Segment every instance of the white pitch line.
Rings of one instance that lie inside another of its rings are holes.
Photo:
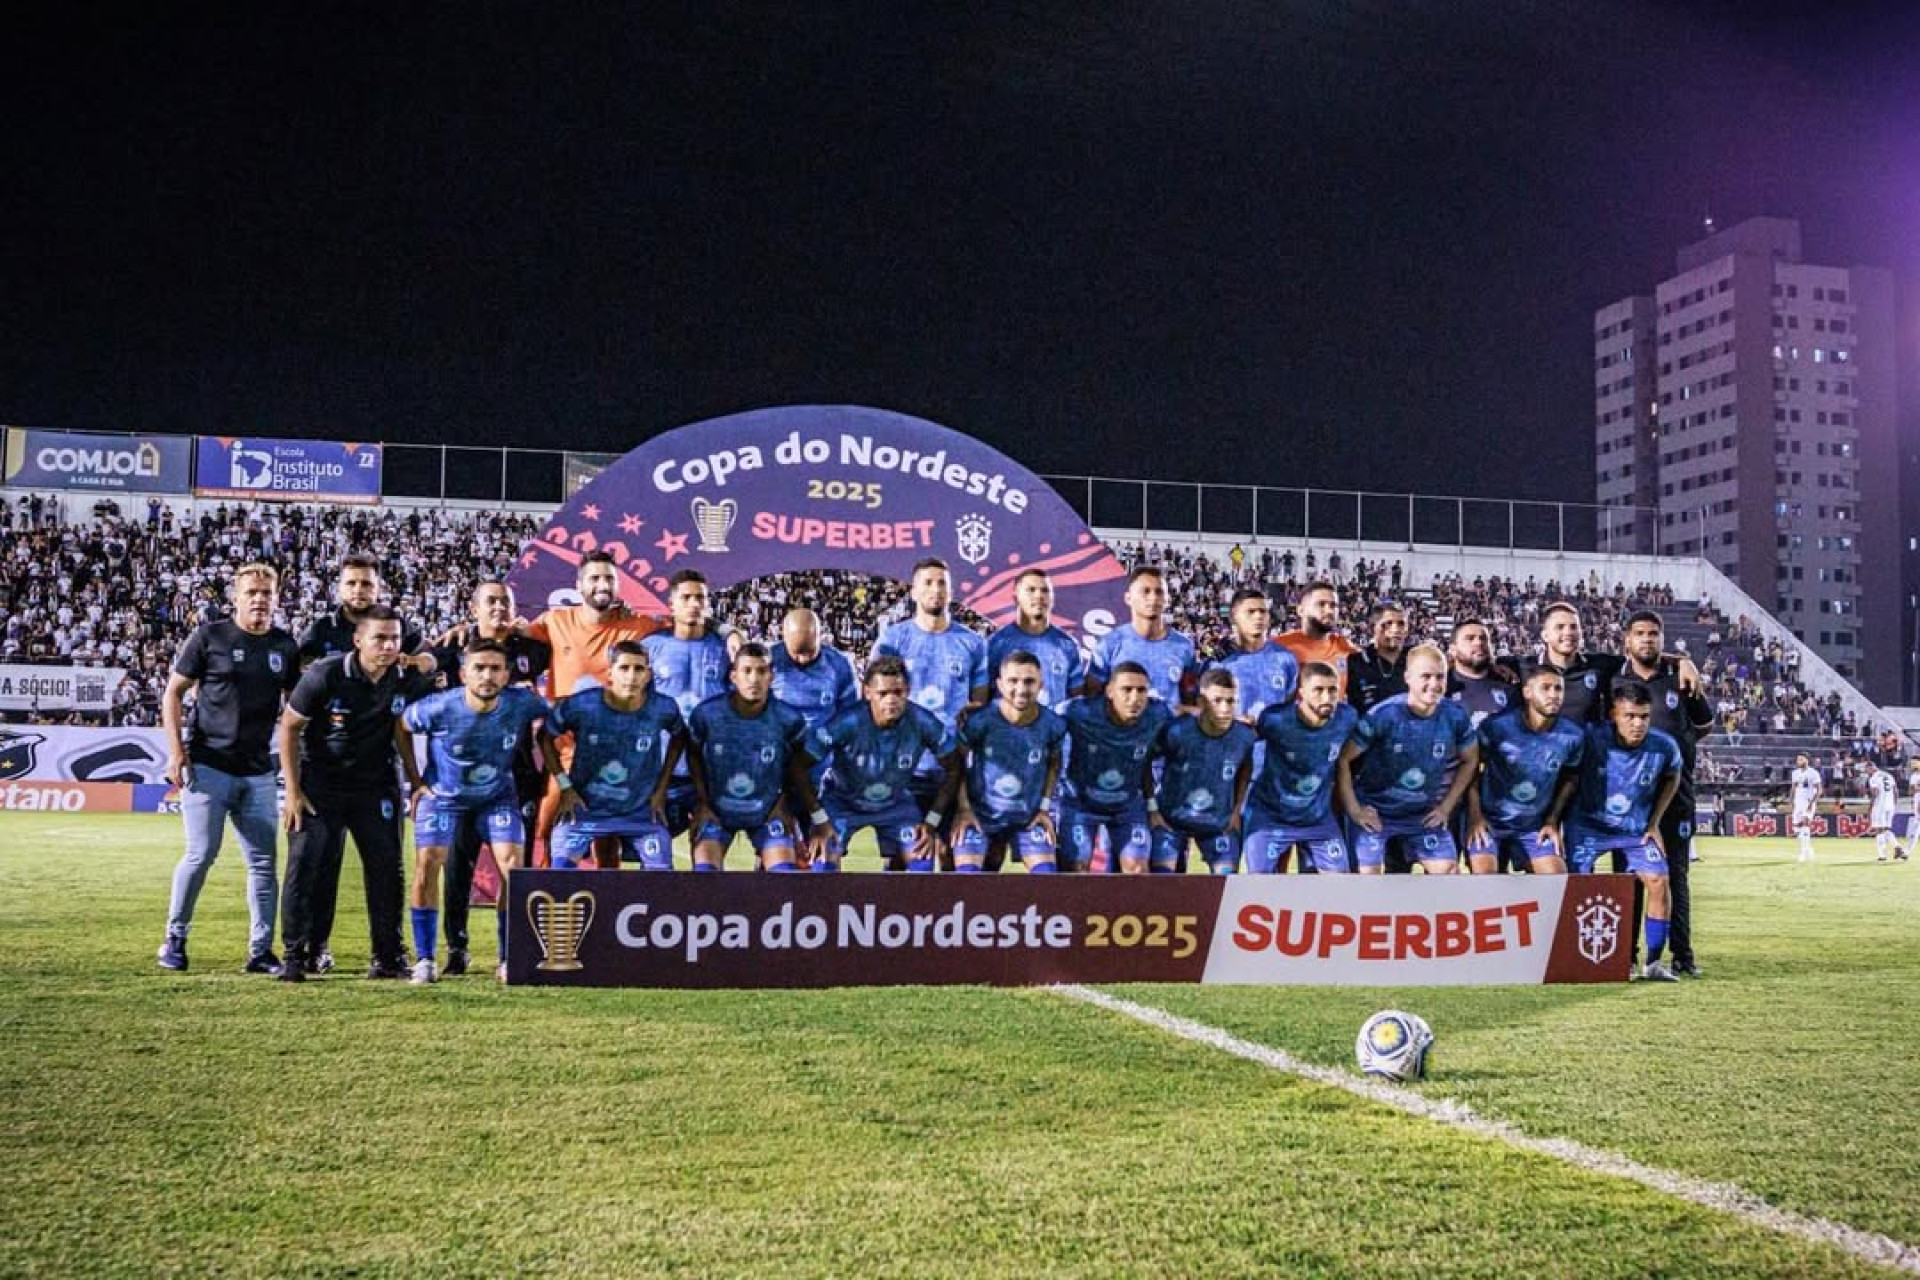
[[[1052,992],[1135,1020],[1185,1040],[1202,1045],[1429,1120],[1570,1164],[1586,1171],[1628,1179],[1662,1193],[1732,1215],[1757,1226],[1841,1249],[1856,1258],[1920,1275],[1920,1247],[1844,1224],[1783,1209],[1736,1185],[1710,1181],[1640,1163],[1624,1155],[1563,1138],[1538,1138],[1502,1121],[1482,1117],[1462,1101],[1432,1098],[1374,1079],[1302,1061],[1283,1050],[1245,1040],[1227,1031],[1079,985],[1058,985]]]

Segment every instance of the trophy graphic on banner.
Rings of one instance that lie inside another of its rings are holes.
[[[577,971],[584,968],[578,957],[579,947],[593,919],[595,908],[595,896],[588,890],[578,890],[563,901],[543,889],[529,893],[527,904],[529,918],[544,957],[534,966],[540,971],[563,972]]]
[[[700,539],[698,550],[705,552],[729,552],[726,538],[737,517],[738,503],[731,497],[713,504],[703,498],[695,497],[691,503],[691,514]]]

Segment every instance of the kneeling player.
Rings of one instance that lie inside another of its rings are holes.
[[[1351,706],[1339,700],[1339,673],[1329,664],[1311,661],[1302,668],[1294,702],[1267,706],[1256,723],[1265,758],[1246,808],[1244,851],[1249,874],[1284,874],[1295,847],[1302,849],[1302,872],[1338,874],[1352,871],[1348,845],[1333,812],[1332,799],[1339,758],[1352,735],[1358,716]]]
[[[569,738],[571,765],[554,775],[561,792],[559,815],[550,838],[551,864],[558,869],[575,869],[591,851],[599,868],[618,870],[623,857],[655,872],[672,870],[671,838],[664,813],[673,765],[684,749],[684,725],[675,700],[651,688],[651,655],[639,640],[621,640],[610,646],[606,687],[585,689],[555,703],[542,738],[542,758],[557,762],[561,756],[554,739]]]
[[[1668,982],[1679,980],[1662,958],[1667,936],[1670,902],[1666,860],[1659,829],[1665,810],[1680,787],[1681,752],[1672,737],[1651,728],[1651,693],[1643,683],[1627,680],[1613,685],[1610,723],[1588,726],[1579,771],[1561,784],[1549,822],[1566,813],[1565,831],[1572,871],[1590,875],[1600,854],[1623,850],[1628,868],[1645,886],[1645,936],[1647,960],[1643,977]]]
[[[955,872],[979,873],[994,853],[1010,846],[1032,875],[1056,873],[1058,834],[1048,810],[1060,766],[1060,745],[1067,731],[1063,719],[1039,703],[1044,678],[1039,660],[1031,653],[1017,648],[1001,657],[996,678],[997,701],[969,716],[959,734],[969,756],[953,826]]]
[[[797,871],[795,826],[784,808],[783,791],[800,795],[811,810],[818,805],[804,762],[805,721],[798,711],[770,698],[771,674],[769,650],[758,642],[743,644],[732,660],[730,678],[734,691],[704,701],[688,719],[689,763],[696,796],[692,849],[695,872],[720,872],[734,835],[746,832],[763,871],[784,872]]]
[[[1062,789],[1060,862],[1064,870],[1108,873],[1116,860],[1123,873],[1136,874],[1148,872],[1151,844],[1149,816],[1153,809],[1152,753],[1160,733],[1172,715],[1163,701],[1151,699],[1147,670],[1138,662],[1122,661],[1113,667],[1103,692],[1070,701],[1065,716],[1069,745]]]
[[[1357,723],[1354,736],[1342,752],[1336,785],[1343,808],[1352,822],[1355,855],[1361,874],[1378,874],[1393,857],[1396,869],[1417,860],[1426,874],[1452,874],[1457,870],[1458,850],[1448,823],[1478,770],[1479,748],[1470,715],[1460,704],[1444,699],[1447,665],[1444,655],[1434,646],[1422,645],[1409,652],[1405,669],[1407,691],[1374,705]]]
[[[1529,671],[1522,690],[1523,704],[1485,718],[1479,727],[1483,771],[1478,786],[1468,791],[1468,862],[1473,874],[1496,874],[1503,863],[1539,874],[1565,874],[1563,836],[1548,819],[1563,771],[1579,766],[1585,739],[1582,729],[1558,715],[1564,696],[1564,678],[1558,670],[1543,662]]]
[[[909,701],[909,674],[904,660],[888,655],[873,659],[862,686],[864,704],[840,713],[808,733],[805,746],[807,772],[818,762],[830,762],[826,790],[811,818],[816,835],[812,842],[812,869],[817,872],[839,871],[852,836],[864,828],[872,828],[887,869],[927,873],[935,869],[937,832],[957,786],[957,740],[934,713]],[[915,770],[924,751],[940,761],[944,775],[930,810],[921,811],[913,791]]]
[[[1181,864],[1191,841],[1197,843],[1209,868],[1218,875],[1237,872],[1241,853],[1242,813],[1251,779],[1251,758],[1257,737],[1253,729],[1237,717],[1239,693],[1233,672],[1215,667],[1200,677],[1198,715],[1174,717],[1163,729],[1157,750],[1164,767],[1156,796],[1158,811],[1150,814],[1153,837],[1150,864],[1155,874],[1173,873]]]

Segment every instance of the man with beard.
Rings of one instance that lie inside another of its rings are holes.
[[[1486,625],[1477,619],[1467,618],[1456,622],[1450,639],[1447,696],[1464,706],[1476,728],[1488,717],[1500,713],[1517,704],[1519,699],[1515,686],[1496,672],[1493,665],[1490,636]]]
[[[1405,692],[1407,687],[1405,674],[1408,621],[1405,610],[1395,602],[1383,600],[1374,605],[1367,616],[1373,643],[1354,656],[1350,663],[1348,697],[1356,711],[1363,715],[1374,706],[1397,694]]]
[[[1476,786],[1468,791],[1467,849],[1470,872],[1481,876],[1518,865],[1535,874],[1565,874],[1564,838],[1547,820],[1565,770],[1578,767],[1584,750],[1585,730],[1559,716],[1565,685],[1558,673],[1543,664],[1529,671],[1522,704],[1486,719],[1479,727],[1483,773]]]
[[[1057,872],[1058,833],[1051,815],[1051,796],[1057,781],[1066,729],[1064,719],[1040,703],[1042,677],[1040,660],[1022,649],[1003,655],[996,683],[999,699],[969,717],[960,734],[967,758],[953,825],[956,868],[1000,866],[1010,846],[1031,874],[1053,874]]]
[[[383,586],[377,562],[372,556],[357,553],[345,556],[341,561],[335,588],[337,607],[315,619],[302,634],[298,644],[302,667],[320,658],[352,651],[358,621],[379,599]],[[413,670],[431,674],[434,669],[428,656],[411,657],[421,645],[422,636],[416,629],[402,625],[401,646],[402,657]]]
[[[1360,651],[1357,646],[1339,630],[1339,595],[1332,583],[1315,579],[1304,588],[1298,602],[1299,628],[1277,636],[1276,642],[1291,652],[1302,669],[1314,662],[1324,663],[1335,671],[1337,680],[1337,694],[1343,701],[1347,698],[1350,660]]]

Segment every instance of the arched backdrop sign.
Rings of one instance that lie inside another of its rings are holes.
[[[1000,625],[1015,618],[1013,587],[1020,572],[1035,565],[1049,571],[1055,587],[1055,624],[1077,636],[1109,630],[1121,602],[1125,569],[1051,487],[1013,460],[963,434],[908,415],[852,406],[796,406],[751,411],[677,428],[639,446],[608,467],[565,503],[522,554],[508,582],[529,609],[571,599],[578,563],[589,551],[607,550],[621,569],[622,596],[636,612],[664,614],[667,577],[680,568],[699,568],[716,589],[779,572],[832,569],[906,580],[915,561],[937,555],[951,566],[955,599]]]

